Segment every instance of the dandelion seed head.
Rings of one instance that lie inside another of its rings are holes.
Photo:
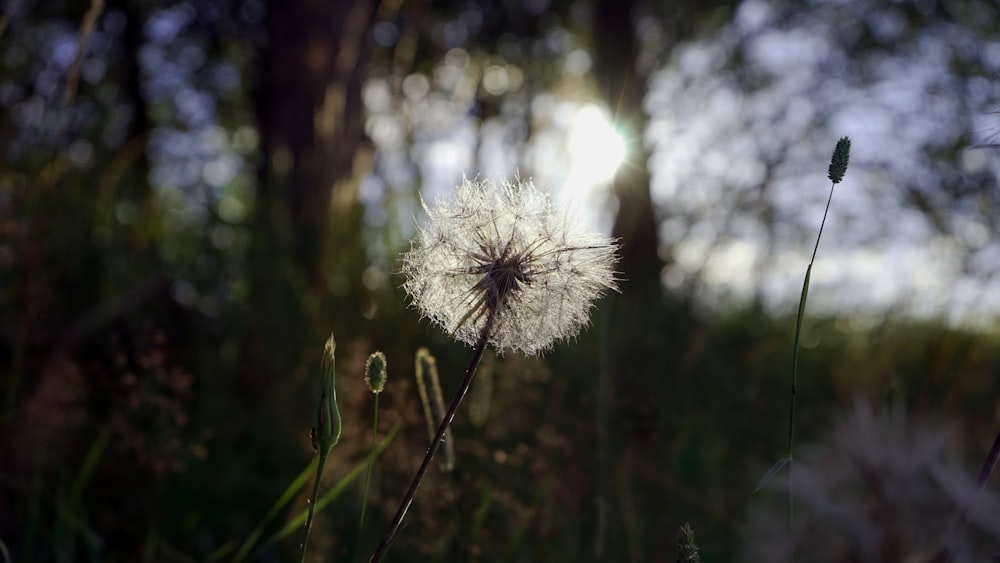
[[[402,271],[407,279],[403,286],[420,312],[458,340],[473,346],[478,342],[491,314],[494,318],[487,343],[499,351],[515,350],[530,355],[549,349],[555,341],[576,336],[588,321],[593,301],[609,289],[617,289],[616,273],[617,245],[606,237],[589,233],[552,209],[548,196],[536,190],[530,180],[498,185],[490,180],[464,180],[451,197],[443,199],[432,209],[427,209],[428,221],[419,231],[410,251],[404,255]]]

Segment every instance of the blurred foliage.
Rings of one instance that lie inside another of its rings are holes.
[[[6,3],[0,20],[0,538],[16,561],[228,561],[312,457],[309,430],[323,342],[332,330],[338,337],[338,395],[345,428],[323,481],[334,484],[367,458],[373,400],[362,379],[364,361],[374,348],[384,351],[394,372],[379,402],[379,437],[400,429],[375,466],[367,526],[358,538],[361,480],[320,514],[311,539],[311,560],[364,559],[355,548],[375,545],[425,450],[427,438],[412,369],[414,352],[426,345],[437,359],[445,395],[457,386],[469,353],[406,309],[395,260],[413,231],[418,198],[452,182],[460,170],[533,175],[562,170],[562,161],[537,148],[558,118],[561,98],[619,103],[594,71],[610,64],[593,44],[595,2],[340,2],[99,0]],[[428,476],[389,557],[392,561],[669,560],[677,528],[689,521],[706,561],[735,560],[752,488],[785,444],[792,320],[757,303],[727,310],[707,307],[689,278],[670,284],[676,234],[701,219],[688,207],[666,217],[649,196],[650,172],[639,158],[638,199],[618,199],[619,218],[637,212],[658,229],[622,291],[598,304],[593,329],[544,358],[498,357],[486,369],[454,424],[455,470]],[[971,466],[979,464],[1000,423],[997,336],[938,322],[848,314],[806,320],[796,432],[800,444],[822,435],[832,417],[860,395],[875,404],[905,403],[915,414],[957,420]],[[641,138],[645,84],[683,41],[704,37],[753,4],[683,2],[676,13],[661,13],[653,3],[627,2],[635,28],[615,29],[631,41],[639,82],[621,111],[638,119],[632,142]],[[941,192],[930,181],[905,185],[915,207],[942,213],[969,208],[994,220],[988,170],[966,175],[948,167]],[[989,2],[892,2],[908,38],[928,27],[988,22]],[[768,174],[753,197],[718,200],[707,214],[750,206],[771,226],[798,219],[764,205]],[[298,552],[292,538],[251,556],[262,561],[285,561]],[[867,32],[853,38],[851,50],[881,52],[893,44]],[[936,164],[961,158],[959,135],[936,151]],[[282,517],[288,522],[306,505],[299,496]],[[995,27],[971,30],[996,42]],[[798,16],[781,12],[782,26]]]

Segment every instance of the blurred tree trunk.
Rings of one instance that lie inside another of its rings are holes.
[[[670,249],[660,249],[657,221],[650,191],[649,152],[643,141],[648,119],[643,107],[649,78],[637,70],[636,63],[641,47],[635,28],[640,12],[651,9],[643,0],[595,0],[593,26],[596,79],[607,104],[615,114],[616,124],[631,142],[627,159],[614,178],[614,190],[619,206],[612,234],[621,240],[622,293],[611,298],[608,318],[608,358],[598,386],[598,476],[595,484],[598,515],[592,552],[597,561],[613,553],[628,553],[629,560],[646,560],[652,555],[643,550],[671,549],[679,505],[665,511],[666,498],[646,495],[639,475],[670,470],[674,454],[671,447],[674,415],[686,406],[683,360],[690,337],[697,325],[683,297],[665,294],[661,282],[661,271],[670,259]],[[701,2],[691,1],[670,3],[670,13],[657,18],[665,27],[666,41],[660,51],[665,59],[671,47],[693,35],[696,27],[712,19],[719,1]]]
[[[341,0],[332,3],[316,0],[274,1],[268,3],[267,44],[263,64],[264,74],[255,100],[264,159],[260,168],[259,200],[263,210],[270,206],[275,228],[287,229],[294,260],[312,282],[321,276],[321,257],[329,216],[331,196],[339,182],[351,176],[355,154],[364,137],[361,92],[369,58],[368,31],[377,7],[377,0]]]
[[[253,95],[261,141],[253,248],[248,259],[253,278],[252,317],[241,363],[242,384],[262,383],[258,391],[266,394],[264,378],[289,372],[305,348],[318,348],[323,341],[312,342],[314,326],[326,300],[330,267],[343,262],[342,256],[358,252],[360,213],[352,179],[355,157],[364,140],[362,94],[370,54],[368,31],[377,9],[377,0],[339,0],[335,3],[316,0],[274,0],[267,3],[266,44],[260,58],[263,71]],[[294,350],[275,350],[269,336],[277,331],[284,335],[281,341],[290,343]],[[331,231],[346,233],[342,244],[331,243]]]
[[[635,512],[633,490],[621,486],[634,478],[624,460],[636,443],[643,443],[650,437],[658,392],[656,383],[667,366],[657,364],[662,331],[655,327],[663,316],[659,272],[663,264],[657,253],[658,239],[650,191],[650,177],[647,166],[649,154],[642,141],[647,119],[642,108],[647,78],[636,74],[635,63],[639,48],[633,21],[637,0],[596,0],[594,12],[595,73],[602,94],[614,113],[617,127],[630,142],[627,159],[614,178],[613,188],[619,204],[612,234],[621,241],[621,260],[619,267],[625,280],[622,294],[612,297],[609,316],[609,361],[601,363],[610,368],[598,377],[598,454],[595,488],[595,531],[585,536],[595,538],[589,551],[593,561],[603,560],[613,553],[633,561],[644,559],[639,546],[648,544],[640,538],[636,523],[647,521]]]
[[[642,140],[647,121],[643,108],[647,79],[635,71],[635,63],[639,49],[633,21],[637,0],[597,0],[595,8],[594,40],[596,64],[595,73],[608,105],[615,113],[617,124],[632,142],[628,162],[620,168],[614,180],[614,191],[619,201],[619,207],[612,235],[622,239],[621,260],[620,266],[631,286],[637,283],[649,285],[653,279],[659,288],[659,272],[663,264],[658,255],[657,229],[650,194],[650,177],[647,166],[649,154]]]

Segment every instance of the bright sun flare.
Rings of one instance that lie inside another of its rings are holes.
[[[571,179],[576,183],[594,185],[612,180],[618,168],[624,161],[626,154],[626,145],[624,139],[614,128],[606,111],[596,105],[588,104],[579,109],[573,121],[569,136],[568,150],[572,160]]]

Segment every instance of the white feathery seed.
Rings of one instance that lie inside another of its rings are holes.
[[[486,343],[499,351],[518,351],[531,356],[550,348],[555,341],[576,336],[587,322],[593,302],[608,289],[617,290],[617,243],[603,236],[586,232],[567,218],[554,212],[548,196],[536,190],[530,180],[496,185],[492,180],[464,180],[451,197],[441,200],[434,209],[426,208],[428,219],[402,260],[402,271],[407,279],[403,287],[421,313],[458,340],[475,347],[491,314],[495,316]]]

